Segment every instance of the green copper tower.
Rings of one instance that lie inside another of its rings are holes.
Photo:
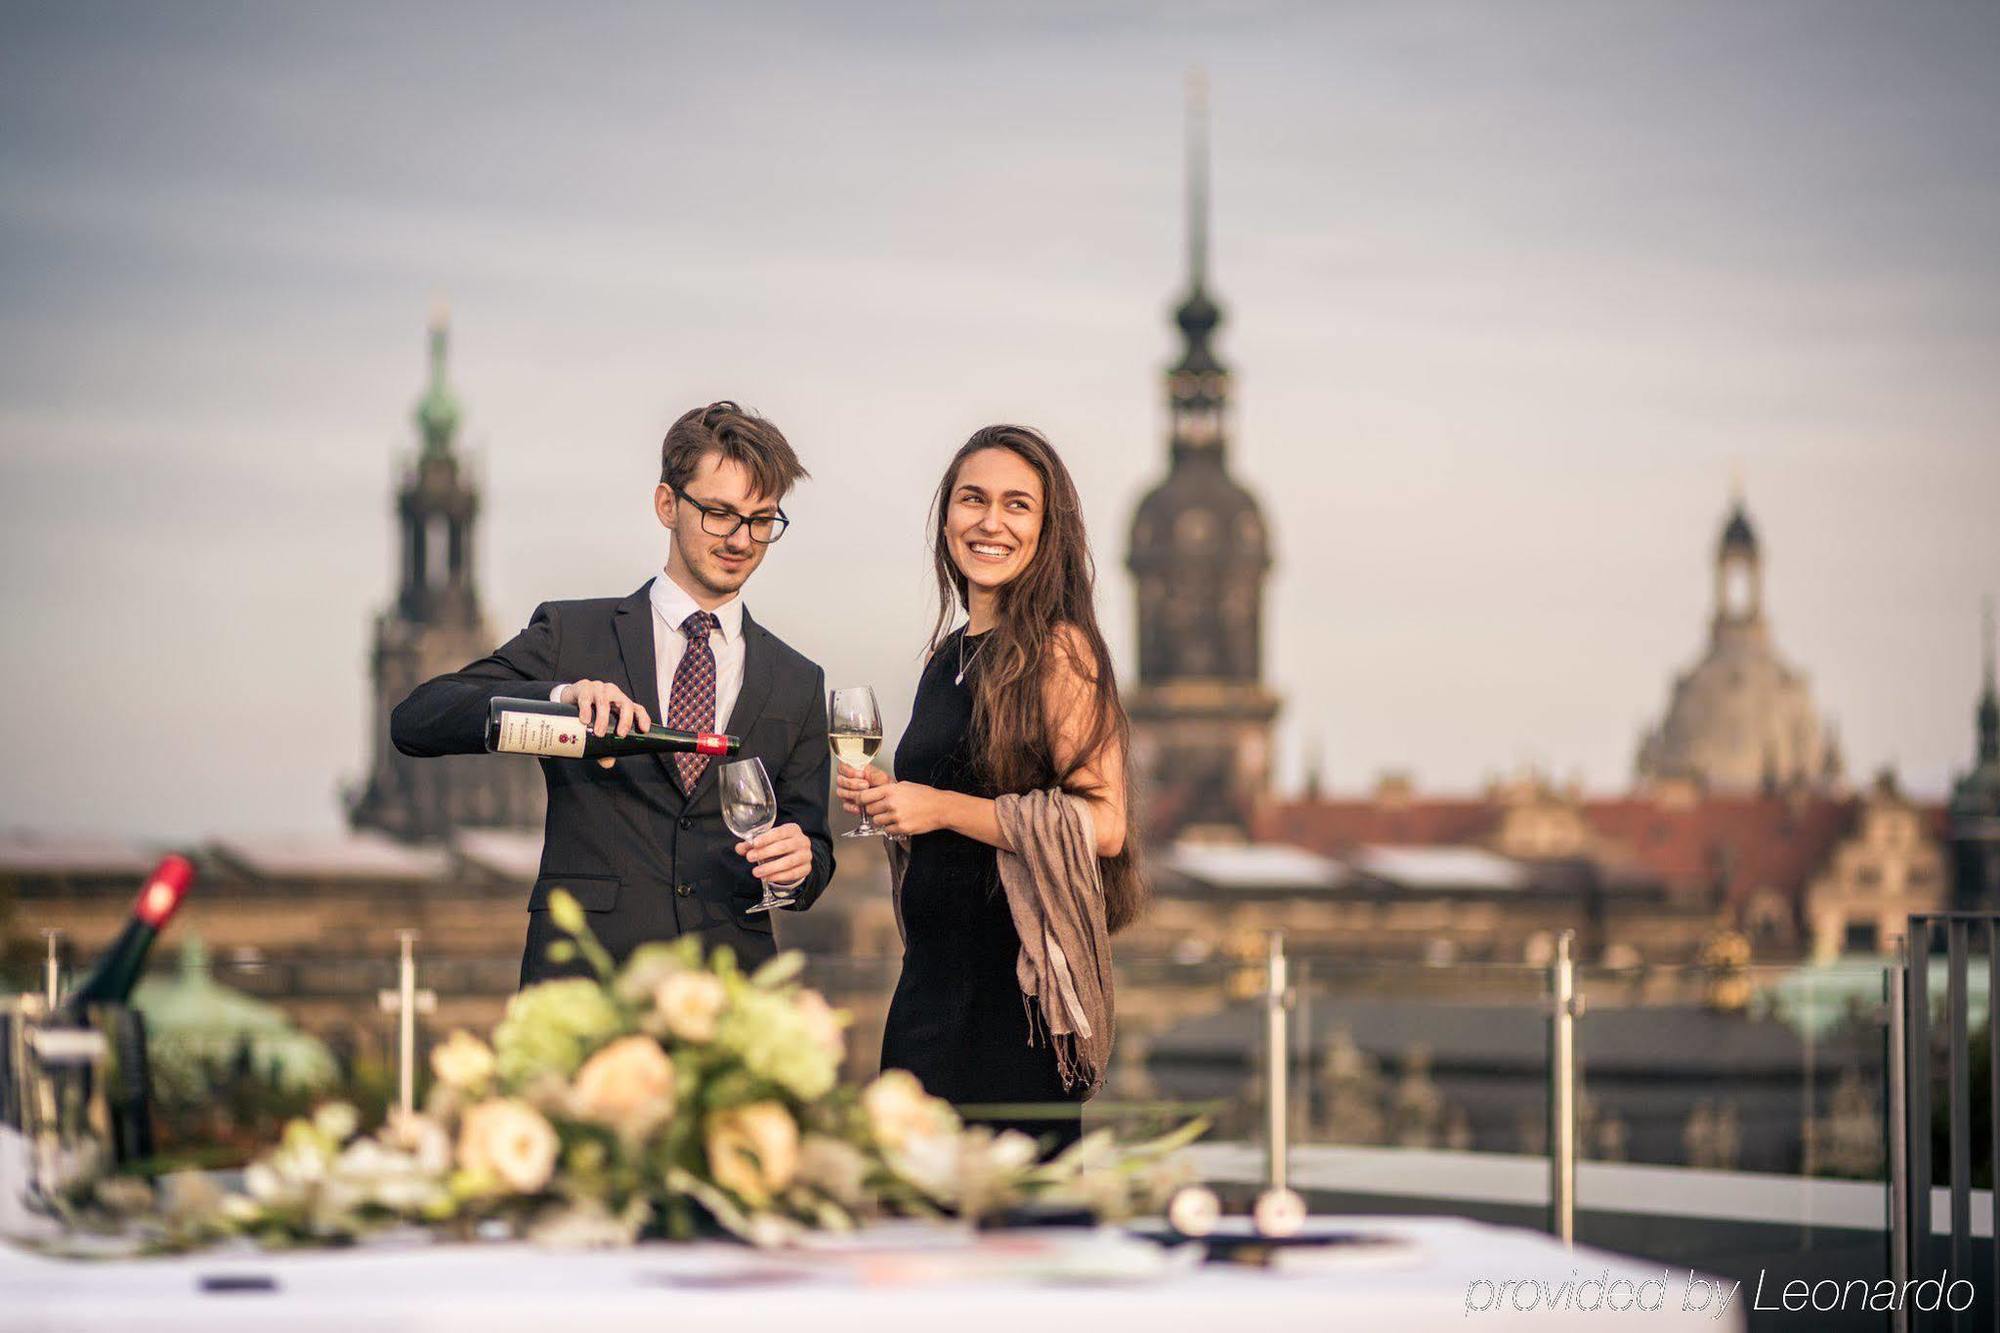
[[[429,378],[412,414],[419,441],[395,495],[399,576],[392,603],[376,618],[372,662],[374,696],[372,765],[367,779],[347,799],[350,823],[412,840],[447,838],[456,829],[478,827],[540,830],[546,796],[534,766],[467,755],[420,761],[397,753],[388,737],[389,710],[421,681],[458,669],[490,652],[495,643],[484,622],[475,567],[475,529],[482,497],[456,446],[462,411],[448,378],[449,324],[442,306],[434,314],[428,333]]]

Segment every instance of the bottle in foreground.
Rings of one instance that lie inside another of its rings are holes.
[[[496,698],[490,701],[484,744],[488,752],[531,755],[548,758],[596,759],[645,754],[696,753],[724,758],[738,753],[741,742],[737,736],[659,727],[621,737],[611,733],[600,737],[581,724],[575,705],[532,699]]]
[[[122,930],[88,973],[69,992],[61,1006],[62,1015],[80,1019],[91,1004],[125,1004],[141,975],[153,943],[186,896],[194,877],[194,868],[186,858],[173,854],[162,859],[148,877]]]

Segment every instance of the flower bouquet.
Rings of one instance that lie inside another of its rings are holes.
[[[697,940],[644,946],[619,968],[592,935],[574,898],[556,893],[550,911],[569,938],[553,946],[558,960],[584,959],[596,976],[535,984],[514,996],[489,1043],[461,1030],[432,1052],[433,1087],[424,1109],[361,1135],[354,1110],[336,1102],[289,1124],[278,1147],[246,1169],[243,1193],[224,1195],[198,1182],[167,1179],[156,1212],[169,1243],[243,1234],[268,1244],[339,1243],[382,1228],[417,1226],[460,1236],[503,1234],[573,1245],[628,1244],[648,1235],[683,1240],[717,1227],[760,1247],[785,1244],[808,1230],[844,1230],[883,1214],[978,1219],[1025,1202],[1085,1210],[1110,1220],[1155,1207],[1185,1177],[1169,1155],[1202,1132],[1200,1121],[1148,1143],[1124,1148],[1099,1130],[1045,1163],[1027,1135],[967,1125],[905,1071],[888,1071],[862,1089],[839,1084],[846,1016],[798,981],[804,957],[788,952],[745,974],[725,947],[705,955]]]

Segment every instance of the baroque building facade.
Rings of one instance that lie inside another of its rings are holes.
[[[414,413],[422,443],[396,494],[400,577],[394,602],[377,617],[372,655],[372,763],[365,782],[349,801],[349,820],[356,829],[374,829],[405,840],[440,839],[466,827],[540,831],[546,796],[535,765],[477,755],[418,760],[398,753],[388,737],[388,714],[418,683],[487,655],[495,643],[482,613],[475,568],[475,527],[480,507],[480,493],[455,444],[462,410],[445,377],[449,329],[441,312],[430,328],[430,381]]]
[[[1191,105],[1189,144],[1189,290],[1173,315],[1184,343],[1180,357],[1167,373],[1170,460],[1167,476],[1143,497],[1132,522],[1128,560],[1137,596],[1137,680],[1126,699],[1132,722],[1132,750],[1145,836],[1159,843],[1181,837],[1242,839],[1270,785],[1272,727],[1280,702],[1262,683],[1262,601],[1271,562],[1271,536],[1259,504],[1228,470],[1230,374],[1213,347],[1223,313],[1207,289],[1208,185],[1205,109],[1198,89]]]
[[[1691,782],[1704,791],[1721,794],[1836,789],[1842,777],[1842,762],[1837,742],[1814,708],[1805,675],[1782,659],[1775,648],[1764,608],[1761,547],[1739,495],[1722,532],[1714,569],[1714,608],[1707,651],[1699,662],[1675,681],[1665,717],[1641,742],[1635,770],[1639,783]]]
[[[1832,850],[1806,890],[1802,911],[1812,959],[1828,963],[1844,956],[1867,956],[1889,952],[1893,942],[1905,934],[1909,914],[1936,912],[1947,906],[1948,886],[1936,808],[1909,800],[1886,771],[1857,802],[1848,833]]]

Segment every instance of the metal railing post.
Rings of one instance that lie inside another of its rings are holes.
[[[51,1012],[59,1006],[61,998],[61,981],[59,947],[65,932],[58,928],[45,928],[40,931],[46,940],[44,975],[44,997]]]
[[[1989,1068],[1983,1088],[1991,1104],[2000,1104],[2000,1064],[1991,1058],[2000,1045],[2000,916],[1988,911],[1911,913],[1904,945],[1906,960],[1901,971],[1901,1049],[1890,1051],[1901,1080],[1892,1108],[1892,1132],[1902,1147],[1890,1164],[1897,1187],[1890,1222],[1902,1229],[1892,1260],[1898,1280],[1928,1280],[1948,1272],[1956,1282],[1970,1282],[1976,1267],[1991,1280],[1989,1291],[2000,1295],[2000,1237],[1974,1235],[1972,1214],[1975,1153],[1991,1164],[2000,1162],[2000,1117],[1991,1117],[1983,1133],[1975,1134],[1972,1081],[1974,1065],[1971,966],[1975,947],[1986,948],[1987,1011],[1979,1038],[1989,1043]],[[1942,1017],[1933,1020],[1930,993],[1936,931],[1944,936],[1945,991]],[[1948,1322],[1954,1329],[1967,1326],[1967,1311],[1954,1309]],[[1933,1115],[1942,1110],[1944,1135],[1933,1140]],[[1947,1218],[1934,1218],[1936,1194],[1943,1192]],[[1894,1324],[1899,1330],[1930,1323],[1899,1317]],[[1941,1254],[1934,1234],[1941,1220],[1947,1233]]]
[[[1988,955],[1987,1028],[1989,1075],[1989,1162],[1992,1166],[1989,1202],[1993,1223],[1990,1241],[1991,1299],[1996,1309],[2000,1309],[2000,919],[1988,917],[1985,932]]]
[[[1929,917],[1911,916],[1907,941],[1906,994],[1906,1100],[1905,1123],[1907,1136],[1909,1276],[1920,1279],[1926,1264],[1931,1234],[1931,1188],[1933,1175],[1931,1145],[1931,1040],[1929,976],[1931,922]]]
[[[1573,955],[1575,931],[1565,930],[1557,937],[1556,954],[1550,969],[1552,1007],[1550,1015],[1548,1129],[1550,1181],[1550,1230],[1566,1247],[1574,1245],[1576,1148],[1575,1021],[1578,1012]]]
[[[1955,918],[1947,921],[1947,1020],[1948,1172],[1951,1227],[1950,1248],[1950,1272],[1963,1275],[1967,1269],[1971,1227],[1971,1125],[1968,966],[1969,922]],[[1962,1326],[1956,1311],[1950,1322],[1954,1329]]]
[[[1908,1060],[1907,964],[1899,942],[1884,977],[1887,1020],[1886,1096],[1888,1164],[1889,1275],[1899,1292],[1910,1275],[1910,1170],[1907,1116]],[[1910,1316],[1907,1308],[1899,1301],[1892,1317],[1893,1333],[1908,1333]]]
[[[398,1018],[398,1106],[405,1116],[412,1114],[415,1106],[415,1073],[416,1019],[419,1012],[428,1013],[434,1010],[436,1003],[435,992],[417,989],[414,947],[420,933],[412,928],[397,931],[400,947],[398,988],[380,991],[378,998],[382,1010],[396,1013]]]
[[[1266,1022],[1266,1105],[1265,1109],[1266,1187],[1271,1190],[1288,1189],[1289,1123],[1289,1063],[1288,1010],[1292,1001],[1283,931],[1273,931],[1269,938],[1265,1000]]]

